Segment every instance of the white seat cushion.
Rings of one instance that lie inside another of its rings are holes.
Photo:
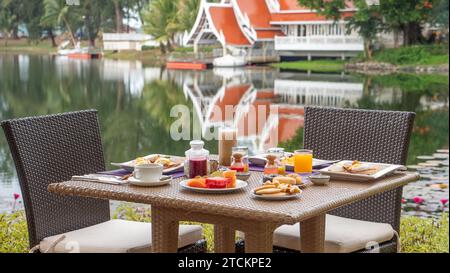
[[[386,224],[362,221],[329,215],[327,215],[326,218],[325,243],[325,253],[349,253],[365,249],[368,244],[372,246],[374,242],[381,243],[389,241],[394,237],[394,231],[391,225]],[[300,223],[292,226],[288,225],[282,226],[275,230],[273,240],[274,246],[300,251],[301,250],[300,233]]]
[[[147,223],[118,220],[111,220],[100,224],[74,231],[46,238],[40,242],[40,248],[42,253],[49,248],[53,242],[59,239],[63,234],[67,237],[48,252],[54,253],[67,253],[71,252],[80,253],[118,253],[135,252],[133,253],[151,252],[152,228],[151,224]],[[195,243],[203,238],[202,230],[202,226],[186,225],[180,225],[179,230],[179,248],[181,248]]]

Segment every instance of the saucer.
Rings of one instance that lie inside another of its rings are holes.
[[[129,178],[128,181],[131,185],[139,186],[144,187],[154,187],[163,186],[169,184],[172,180],[172,176],[162,176],[160,180],[158,181],[145,181],[137,180],[136,178],[132,177]]]

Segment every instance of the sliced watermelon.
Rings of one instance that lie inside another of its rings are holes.
[[[231,183],[231,178],[215,177],[211,177],[213,178],[207,178],[206,181],[206,187],[209,188],[214,189],[218,189],[227,188],[227,185]]]

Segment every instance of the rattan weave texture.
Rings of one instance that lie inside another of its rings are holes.
[[[416,113],[406,112],[380,111],[311,107],[307,107],[305,111],[305,123],[304,142],[305,148],[314,150],[314,154],[318,158],[332,160],[342,160],[342,159],[405,165],[407,158],[410,139]],[[338,209],[330,213],[338,216],[374,222],[388,223],[392,225],[395,230],[399,231],[400,226],[402,187],[380,194]]]
[[[82,175],[105,170],[98,120],[96,111],[83,111],[77,112],[4,121],[2,125],[15,163],[24,201],[29,233],[30,246],[37,245],[43,238],[94,225],[110,219],[109,202],[104,200],[87,199],[78,197],[56,196],[48,191],[47,187],[50,183],[69,179],[74,175]]]
[[[280,222],[286,224],[293,224],[352,202],[366,198],[381,192],[388,191],[402,186],[418,179],[418,175],[414,173],[399,173],[379,181],[367,183],[360,183],[340,181],[333,181],[329,187],[320,187],[312,186],[306,189],[298,200],[275,202],[257,200],[252,197],[251,191],[262,183],[262,173],[252,172],[252,176],[249,181],[249,187],[236,193],[219,195],[198,193],[185,190],[178,184],[183,178],[176,179],[168,186],[156,188],[144,188],[127,185],[112,185],[97,183],[71,181],[49,185],[49,191],[64,195],[70,195],[144,203],[167,208],[185,210],[192,212],[215,214],[219,216],[227,216],[262,221]]]

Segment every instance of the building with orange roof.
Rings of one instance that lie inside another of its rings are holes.
[[[346,8],[341,10],[342,20],[337,22],[326,17],[313,10],[299,5],[298,0],[223,0],[219,3],[210,3],[205,0],[201,0],[201,6],[194,27],[184,41],[186,45],[193,45],[196,52],[199,46],[220,43],[224,50],[224,54],[242,53],[243,51],[248,55],[259,53],[268,54],[274,54],[284,57],[339,57],[343,58],[357,55],[364,50],[363,39],[355,32],[347,33],[345,18],[355,15],[356,9],[352,1],[346,1]]]

